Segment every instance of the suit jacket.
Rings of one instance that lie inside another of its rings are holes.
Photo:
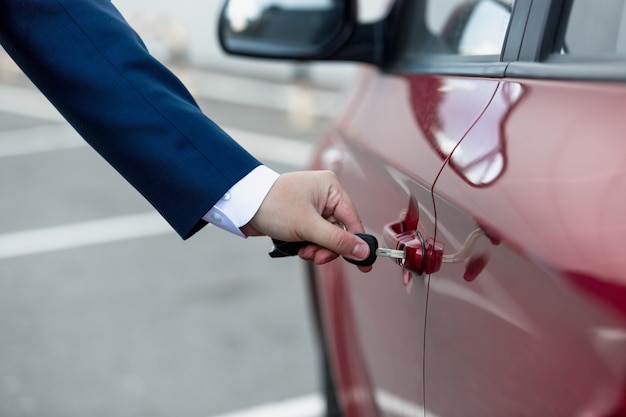
[[[230,187],[260,163],[245,151],[203,113],[189,93],[176,77],[149,54],[141,40],[125,21],[109,0],[0,0],[0,43],[33,82],[91,146],[95,149],[137,189],[163,216],[184,239],[206,224],[200,219]]]

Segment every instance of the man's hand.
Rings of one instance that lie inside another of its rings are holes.
[[[357,260],[364,260],[369,254],[369,246],[354,233],[364,233],[363,226],[354,205],[333,173],[329,171],[303,171],[282,174],[275,183],[252,220],[240,229],[248,236],[259,236],[266,235],[272,238],[290,242],[307,241],[314,243],[301,249],[298,255],[303,259],[320,264],[324,264],[340,256]],[[358,266],[361,271],[366,272],[372,270],[371,266],[366,267]],[[340,222],[346,226],[347,231],[333,223]]]

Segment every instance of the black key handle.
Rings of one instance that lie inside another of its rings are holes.
[[[273,258],[296,256],[301,248],[311,244],[311,242],[304,241],[296,242],[287,242],[275,239],[272,239],[274,246],[269,252],[269,256]],[[378,248],[378,242],[375,236],[368,234],[358,233],[355,235],[363,239],[368,244],[370,251],[369,256],[364,260],[352,260],[344,257],[345,260],[355,265],[362,266],[368,266],[373,265],[377,258],[376,251]]]

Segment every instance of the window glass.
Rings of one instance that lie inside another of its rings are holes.
[[[564,37],[557,49],[560,53],[574,56],[603,57],[626,56],[626,0],[574,0],[571,7]]]
[[[501,55],[511,15],[514,0],[428,0],[426,11],[426,26],[431,35],[438,40],[440,45],[439,52],[451,54],[466,55]]]

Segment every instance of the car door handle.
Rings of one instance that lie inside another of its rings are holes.
[[[383,230],[383,240],[386,247],[405,251],[405,257],[402,259],[394,259],[393,261],[405,269],[419,275],[425,273],[429,274],[438,271],[441,266],[443,254],[443,245],[431,239],[425,239],[419,228],[407,228],[405,221],[398,221],[385,226]]]
[[[396,263],[406,269],[419,275],[426,273],[428,274],[436,272],[441,268],[442,263],[461,263],[469,259],[475,243],[480,237],[485,236],[484,230],[479,228],[470,233],[460,249],[455,253],[443,255],[444,247],[442,243],[431,239],[426,239],[418,227],[415,230],[407,229],[404,221],[398,221],[385,226],[383,230],[383,241],[387,247],[405,251],[405,255],[404,259],[393,259]]]
[[[404,221],[399,221],[385,226],[383,230],[383,240],[386,247],[404,251],[406,256],[402,259],[394,259],[393,261],[404,268],[419,275],[423,274],[425,261],[424,257],[425,249],[425,243],[422,234],[416,230],[405,230]]]
[[[382,239],[386,247],[405,251],[405,255],[404,259],[392,259],[396,264],[400,265],[403,269],[419,275],[425,273],[429,274],[440,270],[443,253],[443,245],[433,240],[424,237],[425,232],[420,225],[420,220],[419,205],[416,198],[412,196],[409,201],[408,209],[404,212],[403,219],[384,226]]]

